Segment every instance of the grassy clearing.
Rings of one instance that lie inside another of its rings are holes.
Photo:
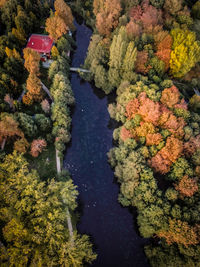
[[[42,180],[46,180],[55,177],[57,173],[56,172],[56,165],[55,148],[53,144],[51,145],[49,145],[37,158],[33,158],[31,155],[27,155],[27,159],[30,164],[30,167],[37,170]]]
[[[41,64],[40,67],[40,78],[41,80],[48,89],[50,89],[51,83],[51,82],[48,78],[48,69],[47,69],[43,67],[42,66]]]

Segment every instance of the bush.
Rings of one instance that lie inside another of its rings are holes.
[[[200,19],[200,1],[198,1],[193,5],[192,10],[192,16],[197,19]]]
[[[43,114],[35,114],[35,121],[37,125],[39,130],[43,132],[48,132],[50,130],[51,126],[51,122],[50,118],[47,117]]]

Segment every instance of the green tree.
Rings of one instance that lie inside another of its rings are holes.
[[[200,3],[198,0],[192,7],[192,14],[194,18],[199,19],[200,19]]]
[[[129,42],[125,27],[123,25],[120,29],[118,34],[114,35],[113,40],[110,47],[110,52],[109,67],[108,77],[110,84],[114,87],[120,86],[119,85],[122,79],[131,82],[135,82],[136,80],[136,76],[134,72],[134,67],[136,59],[137,53],[137,49],[135,46],[134,42]]]
[[[60,157],[62,157],[62,154],[65,149],[65,144],[69,142],[71,137],[70,133],[71,121],[69,105],[75,104],[74,103],[74,98],[69,81],[66,75],[61,71],[54,75],[53,82],[51,89],[51,92],[54,99],[54,104],[53,104],[51,109],[52,113],[51,118],[52,119],[54,123],[52,132],[55,137],[55,144],[56,148],[60,153]],[[57,66],[59,70],[59,65],[57,65]]]
[[[19,3],[19,1],[17,0],[8,0],[1,9],[1,18],[2,20],[5,24],[8,32],[12,31],[11,30],[15,25],[15,18],[17,15],[17,7]]]
[[[39,131],[44,132],[48,132],[51,128],[51,122],[50,118],[47,117],[43,114],[35,114],[34,119]]]
[[[70,179],[58,182],[53,179],[48,182],[41,182],[36,170],[30,170],[27,162],[23,156],[15,151],[13,154],[8,155],[0,166],[1,171],[0,178],[0,189],[2,193],[0,196],[0,219],[4,222],[3,235],[6,241],[6,245],[1,258],[7,259],[7,264],[11,266],[17,265],[20,266],[25,266],[29,263],[32,266],[51,266],[55,265],[62,266],[63,262],[69,262],[69,266],[75,266],[73,262],[79,262],[80,267],[85,262],[90,262],[94,260],[96,256],[92,252],[90,243],[87,236],[74,235],[74,243],[70,238],[69,232],[66,227],[67,215],[67,210],[73,210],[77,207],[76,200],[78,192]]]
[[[24,113],[21,112],[16,115],[17,119],[19,122],[20,126],[22,129],[24,133],[27,137],[33,137],[38,133],[38,129],[36,123],[35,125],[33,117],[25,113]]]
[[[121,72],[122,79],[131,82],[135,82],[136,80],[136,76],[134,72],[134,67],[137,55],[137,48],[135,46],[134,42],[129,42],[126,53],[123,60],[122,69],[122,74]]]
[[[150,3],[157,8],[162,8],[163,4],[164,4],[165,0],[150,0]]]
[[[123,60],[125,56],[127,50],[128,44],[128,38],[126,32],[126,30],[124,26],[122,26],[119,31],[119,34],[115,35],[114,34],[113,40],[110,47],[109,72],[108,74],[109,80],[113,87],[115,87],[119,86],[121,80],[120,73],[122,69]]]

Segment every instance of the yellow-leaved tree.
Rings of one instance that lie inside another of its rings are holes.
[[[50,38],[54,40],[56,42],[62,35],[67,33],[68,29],[69,29],[62,18],[58,16],[55,16],[47,18],[46,23],[46,30],[49,34]]]
[[[57,42],[58,39],[63,35],[67,33],[69,29],[74,30],[73,19],[72,13],[70,7],[66,4],[64,0],[56,0],[54,4],[55,9],[55,13],[46,20],[46,26],[45,28],[46,30],[49,34],[50,38]]]
[[[39,68],[40,56],[38,52],[34,50],[29,48],[26,48],[23,50],[25,62],[24,63],[25,68],[29,71],[29,75],[26,84],[27,93],[23,96],[23,101],[26,105],[30,105],[34,102],[32,101],[41,101],[43,96],[42,95],[42,88],[40,79],[38,77],[40,74]]]
[[[183,77],[186,73],[190,71],[200,59],[200,42],[196,40],[196,36],[195,33],[188,30],[178,29],[180,28],[176,28],[171,30],[171,35],[173,39],[173,43],[172,48],[170,63],[170,72],[175,78],[179,78]]]

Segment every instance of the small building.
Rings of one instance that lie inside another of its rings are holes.
[[[41,59],[42,61],[46,61],[47,59],[51,58],[51,51],[53,44],[53,40],[47,35],[36,34],[32,34],[29,38],[26,47],[29,48],[33,49],[38,52],[41,55]]]

